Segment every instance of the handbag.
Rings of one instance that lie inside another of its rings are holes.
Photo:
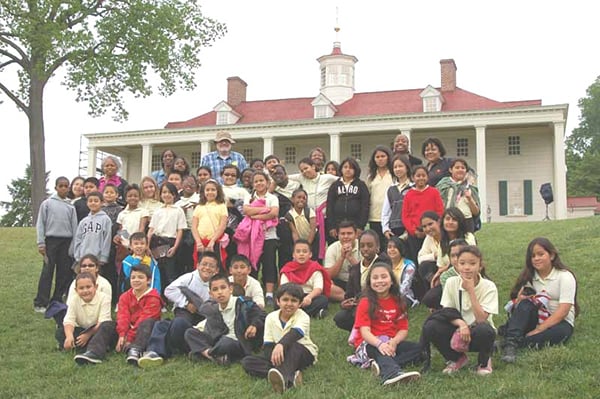
[[[457,352],[467,352],[469,348],[469,343],[463,340],[460,334],[460,330],[458,327],[453,334],[451,338],[450,343],[451,349]],[[459,288],[459,302],[460,312],[462,315],[462,292]]]

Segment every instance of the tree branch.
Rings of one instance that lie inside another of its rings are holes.
[[[28,65],[30,61],[25,52],[15,43],[11,40],[6,37],[10,35],[4,32],[0,32],[0,42],[2,42],[11,47],[21,56],[21,61],[26,63],[26,65]],[[22,65],[24,68],[26,67]]]
[[[11,60],[8,61],[4,63],[0,64],[0,71],[5,67],[13,63],[16,63],[16,61],[11,59]]]
[[[2,90],[19,108],[25,112],[28,117],[30,117],[30,114],[29,107],[24,104],[19,98],[8,89],[5,85],[0,82],[0,90]]]
[[[0,49],[0,55],[3,55],[9,58],[10,60],[1,66],[5,66],[13,62],[19,64],[23,69],[27,69],[27,65],[23,60],[16,57],[16,56],[9,52],[5,50]]]

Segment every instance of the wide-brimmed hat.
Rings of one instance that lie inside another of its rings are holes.
[[[214,142],[219,142],[225,140],[226,140],[233,144],[235,141],[232,137],[230,133],[226,131],[218,131],[220,132],[217,132]]]

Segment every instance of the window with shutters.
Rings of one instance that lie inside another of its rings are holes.
[[[533,215],[532,180],[526,180],[518,181],[499,181],[499,212],[500,216],[518,216]]]

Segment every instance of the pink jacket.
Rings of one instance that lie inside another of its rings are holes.
[[[257,265],[263,250],[266,229],[277,226],[278,222],[277,218],[266,220],[260,220],[252,219],[248,216],[244,216],[237,228],[233,237],[238,245],[238,253],[247,256],[251,263],[253,268],[257,271]],[[258,198],[251,203],[250,206],[257,207],[266,207],[266,202],[264,198]],[[269,213],[267,211],[263,213]]]

